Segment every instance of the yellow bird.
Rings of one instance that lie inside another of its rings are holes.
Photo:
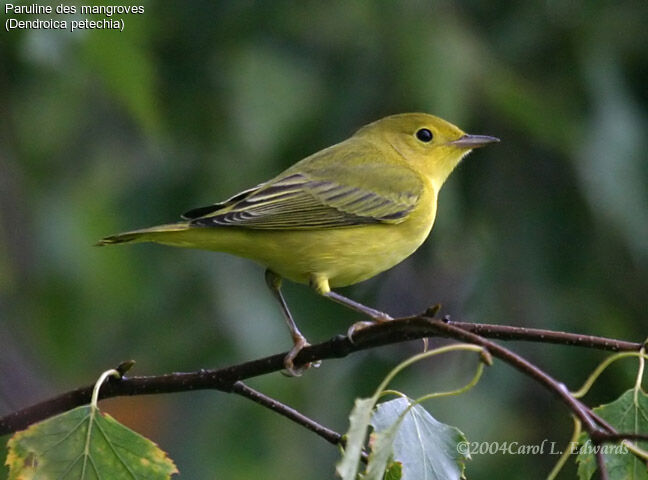
[[[102,239],[97,245],[105,245],[134,242],[153,242],[172,246],[225,252],[254,260],[266,267],[266,282],[279,302],[295,344],[283,362],[289,373],[296,374],[293,359],[308,343],[295,323],[280,290],[282,278],[310,285],[317,293],[368,316],[375,322],[390,320],[388,315],[358,303],[331,290],[363,281],[398,264],[414,252],[428,236],[435,218],[439,191],[450,173],[471,150],[500,140],[494,137],[468,134],[439,117],[421,113],[409,113],[389,116],[362,127],[348,139],[305,158],[270,180],[237,194],[222,202],[188,211],[183,215],[184,221],[117,234]]]

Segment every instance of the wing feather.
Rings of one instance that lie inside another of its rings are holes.
[[[403,166],[378,163],[356,162],[338,163],[333,171],[325,162],[326,168],[318,168],[317,162],[310,163],[298,171],[293,167],[280,176],[266,183],[240,193],[223,202],[211,206],[194,209],[183,215],[195,226],[234,226],[255,229],[269,229],[280,230],[347,227],[356,225],[376,223],[398,223],[404,221],[417,204],[423,189],[423,183],[416,173]],[[371,187],[367,186],[367,177],[372,179]]]

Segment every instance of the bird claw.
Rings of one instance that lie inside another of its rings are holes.
[[[352,344],[355,343],[353,337],[358,331],[370,326],[380,323],[376,321],[361,321],[353,324],[348,328],[347,333],[347,337]]]
[[[293,347],[285,357],[283,361],[285,370],[281,373],[289,377],[300,377],[304,372],[310,368],[318,368],[322,364],[321,360],[307,363],[299,367],[294,367],[294,360],[301,351],[303,349],[311,345],[302,337],[296,339]]]
[[[384,312],[377,312],[378,314],[374,317],[373,318],[375,323],[382,323],[393,320],[393,317],[392,317],[388,314]]]
[[[366,321],[360,321],[355,323],[351,325],[347,331],[347,337],[351,343],[354,343],[353,339],[353,335],[358,331],[370,326],[387,322],[394,319],[387,313],[376,310],[374,310],[371,315],[372,320]]]

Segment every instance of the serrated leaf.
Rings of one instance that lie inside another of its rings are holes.
[[[388,464],[393,455],[393,448],[394,440],[404,417],[401,416],[386,429],[381,431],[375,431],[371,434],[370,441],[371,451],[365,474],[361,477],[365,480],[381,480],[386,473]]]
[[[346,443],[343,456],[336,466],[336,473],[344,480],[355,480],[358,471],[358,467],[361,456],[374,402],[373,398],[356,399],[353,409],[349,417],[350,425],[348,432],[346,434]]]
[[[593,411],[602,417],[618,431],[624,433],[648,433],[648,396],[641,391],[638,392],[637,403],[634,402],[635,391],[631,389],[623,393],[616,401],[594,408]],[[601,447],[610,480],[624,479],[641,480],[648,480],[648,470],[643,462],[620,444],[606,444]],[[595,447],[587,435],[582,434],[577,457],[579,479],[584,480],[590,480],[597,469],[596,459],[593,453]],[[648,441],[635,442],[641,449],[648,450]]]
[[[171,475],[178,472],[174,464],[158,446],[144,437],[122,425],[107,414],[102,414],[96,407],[85,405],[31,426],[28,429],[15,433],[8,443],[9,450],[6,462],[10,469],[9,480],[19,480],[37,478],[41,480],[55,479],[60,480],[97,480],[101,479],[122,480],[135,480],[139,479],[162,480],[170,479]]]
[[[463,478],[466,457],[457,451],[457,443],[466,441],[464,434],[455,427],[444,424],[433,418],[420,404],[414,404],[404,416],[393,438],[393,460],[402,464],[402,479],[407,480],[432,480],[439,479],[446,480]],[[371,421],[376,437],[384,433],[385,437],[391,436],[390,429],[398,422],[401,415],[412,403],[412,399],[398,398],[378,405]]]

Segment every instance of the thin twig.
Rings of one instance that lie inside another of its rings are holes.
[[[619,340],[602,337],[542,329],[489,324],[460,322],[449,321],[448,323],[452,325],[487,338],[494,338],[502,340],[517,340],[578,346],[590,348],[613,351],[638,351],[641,347],[640,343]]]
[[[617,432],[615,433],[601,433],[596,436],[596,441],[600,443],[609,442],[615,442],[621,440],[633,440],[648,441],[648,434],[639,433],[621,432]]]
[[[281,415],[310,430],[330,443],[334,445],[344,447],[346,444],[346,437],[318,423],[294,409],[248,386],[242,382],[238,381],[232,387],[231,391],[251,400]],[[361,454],[361,461],[367,464],[369,455],[365,450]]]
[[[318,423],[292,408],[248,386],[239,380],[232,386],[231,391],[249,399],[263,406],[272,410],[281,415],[310,430],[330,443],[334,445],[340,445],[342,441],[342,435]]]
[[[607,468],[605,464],[604,457],[602,450],[597,448],[595,454],[598,470],[600,480],[608,480],[608,475]]]

